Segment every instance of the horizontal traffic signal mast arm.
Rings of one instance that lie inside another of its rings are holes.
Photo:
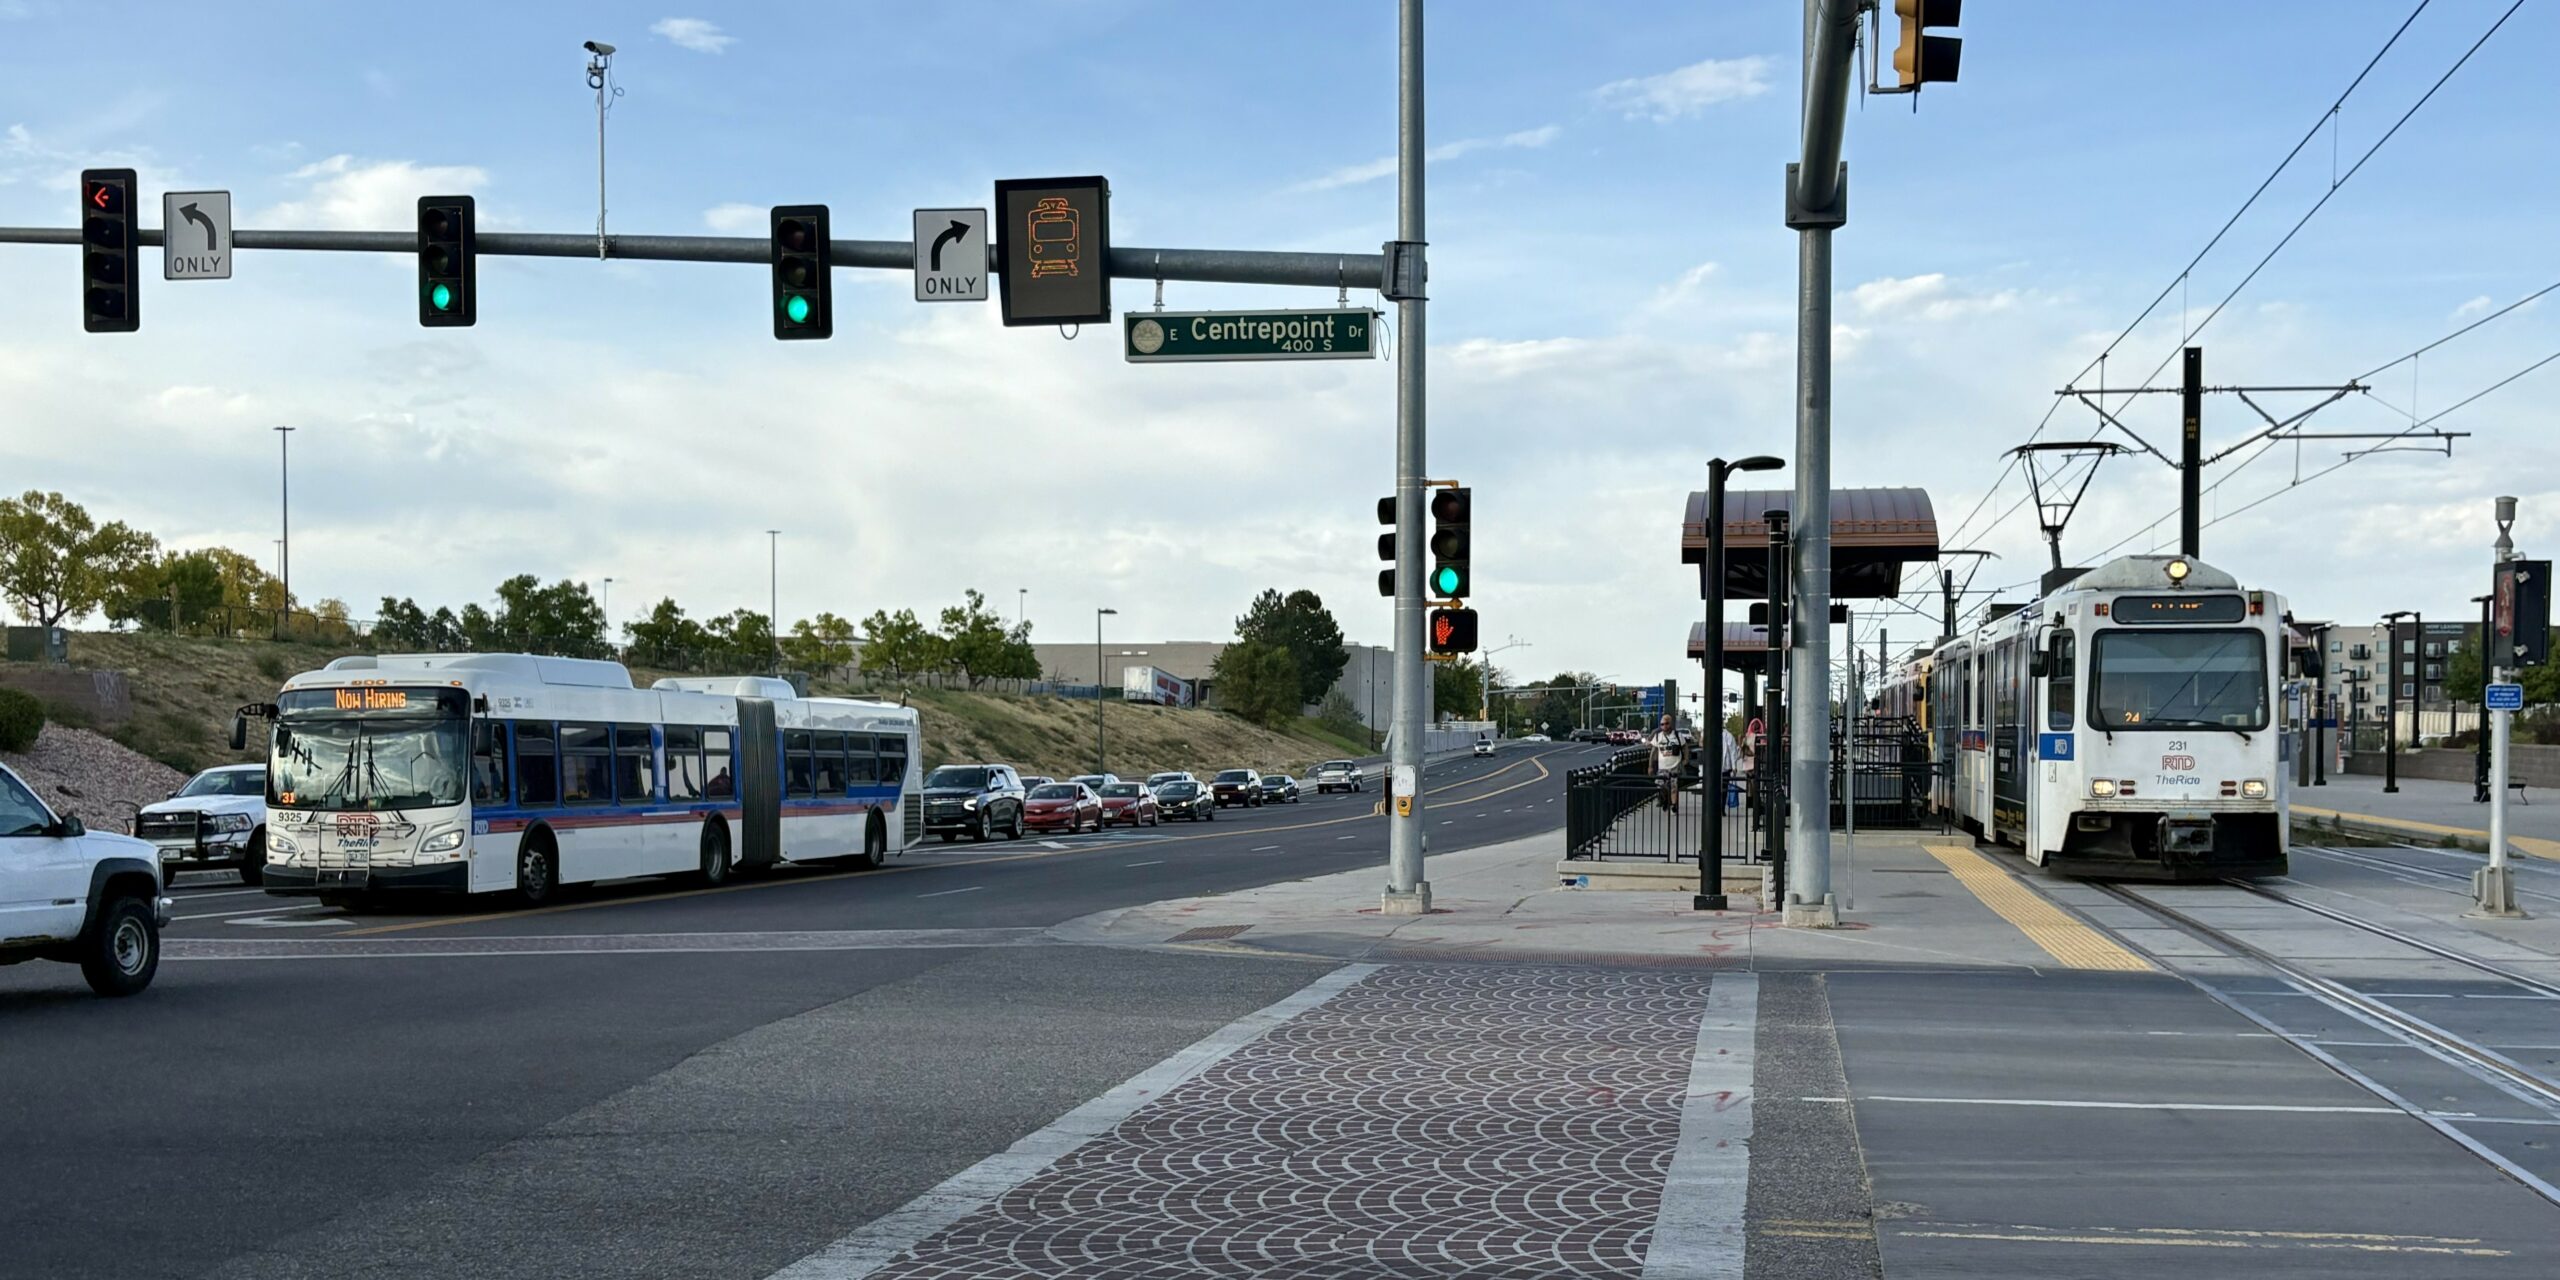
[[[1384,255],[1113,246],[1109,270],[1113,278],[1380,289]],[[605,237],[603,257],[607,259],[743,263],[770,269],[770,237],[617,235]],[[412,231],[273,230],[236,229],[232,239],[235,249],[415,254],[418,244]],[[481,231],[475,240],[478,255],[597,259],[598,245],[595,235]],[[911,272],[916,254],[911,240],[830,240],[833,266]],[[0,243],[81,244],[80,228],[0,227]],[[138,228],[134,240],[142,246],[161,246],[163,230]],[[995,246],[989,246],[989,270],[996,270]]]

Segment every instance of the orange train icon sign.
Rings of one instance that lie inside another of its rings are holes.
[[[1081,217],[1065,197],[1051,196],[1037,200],[1028,215],[1026,228],[1029,246],[1030,273],[1033,278],[1051,275],[1077,276],[1080,252]]]

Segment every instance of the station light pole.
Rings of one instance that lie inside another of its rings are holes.
[[[1429,715],[1430,683],[1425,667],[1424,527],[1426,471],[1425,161],[1424,0],[1399,0],[1397,211],[1395,238],[1381,255],[1380,290],[1398,309],[1395,520],[1394,695],[1387,776],[1388,880],[1380,898],[1382,915],[1425,915],[1430,909],[1430,888],[1424,877],[1425,806],[1420,780],[1424,763],[1423,736]]]
[[[1723,749],[1724,583],[1723,556],[1726,486],[1731,473],[1776,470],[1785,464],[1775,456],[1757,455],[1730,462],[1720,457],[1711,460],[1706,505],[1706,563],[1702,572],[1704,604],[1704,688],[1712,694],[1703,705],[1710,706],[1716,734],[1711,742],[1704,738],[1707,819],[1702,822],[1701,863],[1701,892],[1692,899],[1694,910],[1725,910],[1729,902],[1722,883],[1723,833],[1722,813],[1725,785]]]
[[[2384,793],[2397,793],[2396,767],[2397,745],[2397,705],[2401,683],[2401,649],[2398,630],[2399,619],[2418,617],[2415,611],[2402,610],[2383,614],[2386,625],[2386,642],[2389,647],[2389,681],[2385,701],[2385,778]]]
[[[1480,706],[1480,719],[1491,722],[1490,699],[1492,693],[1493,668],[1491,660],[1494,655],[1517,647],[1532,647],[1530,643],[1514,636],[1508,638],[1504,645],[1486,651],[1481,655]]]
[[[769,639],[772,649],[771,657],[774,669],[778,674],[781,669],[781,656],[778,617],[778,529],[768,529],[769,543]]]
[[[280,424],[272,429],[278,433],[280,452],[280,504],[279,575],[285,624],[289,627],[292,605],[290,572],[289,437],[297,428]]]
[[[602,580],[602,590],[600,602],[600,611],[603,617],[606,649],[610,658],[614,647],[610,608],[610,588],[614,580],[613,576],[604,576]]]
[[[1097,744],[1096,773],[1105,772],[1105,738],[1103,696],[1104,681],[1103,626],[1102,618],[1116,615],[1117,609],[1108,607],[1099,607],[1096,611],[1096,678],[1095,687]]]

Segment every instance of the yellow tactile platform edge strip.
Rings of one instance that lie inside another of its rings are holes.
[[[1927,844],[1923,847],[1947,868],[1960,884],[2064,966],[2075,969],[2126,972],[2156,972],[2156,966],[2066,912],[1974,850],[1958,845]]]
[[[2484,830],[2443,825],[2416,820],[2294,805],[2291,813],[2316,819],[2346,819],[2382,828],[2396,829],[2421,838],[2453,836],[2486,845],[2488,833]],[[2560,841],[2510,834],[2509,843],[2513,851],[2532,857],[2560,860]]]

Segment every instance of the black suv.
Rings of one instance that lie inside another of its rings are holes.
[[[923,781],[924,830],[947,844],[964,834],[981,843],[994,838],[1019,839],[1023,833],[1023,808],[1026,792],[1020,777],[1011,766],[994,764],[946,765],[932,771]]]
[[[1215,775],[1211,783],[1215,806],[1221,808],[1231,805],[1242,807],[1259,807],[1266,802],[1261,775],[1252,769],[1238,768],[1222,771]]]

